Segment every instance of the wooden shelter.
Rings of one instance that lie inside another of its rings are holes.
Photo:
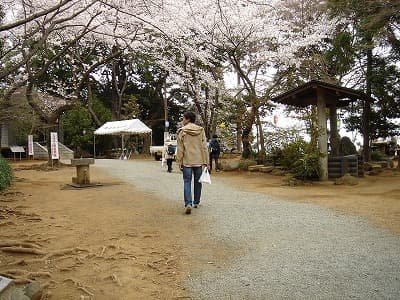
[[[329,109],[330,129],[330,134],[331,154],[335,156],[339,155],[339,137],[337,125],[337,108],[348,106],[353,101],[366,99],[367,95],[354,89],[346,88],[336,85],[316,80],[311,81],[289,91],[273,98],[272,101],[287,105],[299,107],[306,107],[310,105],[317,105],[318,122],[318,126],[320,133],[318,140],[318,146],[321,152],[325,154],[320,160],[322,172],[319,180],[328,180],[328,153],[327,122],[327,115],[326,110]]]

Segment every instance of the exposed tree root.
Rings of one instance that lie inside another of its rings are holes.
[[[12,247],[14,246],[19,247],[30,248],[41,249],[41,246],[38,245],[34,243],[26,241],[20,242],[22,241],[10,240],[2,240],[4,241],[0,241],[0,248],[7,247]]]
[[[52,294],[52,292],[50,291],[45,291],[47,292],[43,293],[42,298],[41,296],[40,300],[49,300],[51,298]]]
[[[10,269],[12,270],[8,270],[1,274],[7,274],[4,276],[24,276],[29,279],[32,279],[40,277],[51,277],[51,274],[48,272],[32,272],[20,269]]]
[[[60,268],[59,271],[62,272],[68,272],[73,271],[74,267],[63,267],[65,268]]]
[[[153,265],[154,264],[148,263],[147,262],[147,266],[159,272],[160,272],[160,269]]]
[[[17,224],[11,221],[7,221],[9,222],[4,222],[0,223],[0,227],[5,226],[14,226]]]
[[[13,247],[1,247],[0,250],[3,252],[10,253],[29,254],[39,255],[43,255],[46,253],[42,251],[37,249],[31,248]]]
[[[39,217],[29,217],[31,218],[27,218],[26,221],[32,221],[33,222],[37,221],[41,221],[43,220]]]
[[[25,265],[43,262],[51,259],[55,257],[63,256],[69,254],[75,254],[79,252],[88,251],[88,250],[83,249],[76,247],[78,248],[72,248],[59,250],[53,251],[40,258],[34,259],[24,259],[8,264],[11,265]],[[41,253],[44,254],[46,253]]]
[[[43,256],[43,260],[47,260],[52,258],[54,257],[63,256],[69,254],[75,254],[79,252],[90,252],[86,249],[85,249],[77,247],[75,248],[71,248],[59,250],[53,251],[49,253],[44,257]]]
[[[80,290],[84,292],[90,296],[94,296],[94,293],[88,290],[89,288],[93,290],[95,290],[94,289],[88,286],[83,285],[83,284],[76,280],[72,278],[68,278],[63,281],[63,282],[67,282],[70,281],[76,286],[78,290]]]
[[[57,282],[53,280],[51,280],[47,282],[43,284],[42,283],[42,288],[45,289],[52,289],[56,288]]]
[[[104,279],[110,279],[119,286],[122,287],[122,284],[120,280],[116,274],[113,274],[109,276]]]
[[[16,278],[12,281],[16,284],[27,284],[32,282],[34,281],[29,279],[23,278]]]
[[[3,199],[0,199],[1,202],[15,202],[19,200],[16,199],[7,198]]]
[[[91,296],[94,296],[94,293],[91,292],[86,288],[82,286],[78,286],[77,289],[80,290],[81,290]]]
[[[28,278],[30,279],[46,277],[51,278],[51,274],[48,272],[29,272],[28,274]]]
[[[15,284],[24,284],[29,283],[36,279],[37,278],[42,278],[44,277],[51,278],[51,274],[48,272],[30,272],[25,270],[19,269],[12,269],[4,272],[1,272],[0,275],[12,278]]]
[[[102,249],[100,256],[101,257],[103,257],[105,251],[107,247],[105,246],[103,246]]]
[[[0,275],[12,278],[16,278],[16,276],[23,275],[27,273],[27,271],[23,270],[16,269],[14,270],[9,270],[5,272],[1,272]]]

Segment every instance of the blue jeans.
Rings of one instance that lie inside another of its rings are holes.
[[[197,205],[200,203],[202,184],[198,182],[200,178],[202,173],[202,167],[183,167],[184,192],[184,197],[185,207],[192,204]],[[194,176],[194,201],[192,201],[192,191],[191,187],[192,181],[193,174]]]

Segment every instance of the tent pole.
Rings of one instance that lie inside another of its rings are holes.
[[[125,152],[124,148],[125,150],[124,140],[124,136],[122,133],[121,137],[122,141],[122,151],[121,158],[123,161],[125,156]]]

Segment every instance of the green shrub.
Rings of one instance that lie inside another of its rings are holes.
[[[248,170],[248,167],[251,166],[256,165],[257,163],[256,161],[248,159],[241,159],[239,162],[239,169],[242,170]]]
[[[261,151],[257,153],[255,157],[255,162],[256,160],[257,164],[265,164],[267,161],[267,157],[266,152],[261,150]]]
[[[305,154],[307,152],[308,144],[307,142],[301,139],[298,139],[300,140],[284,145],[284,146],[282,150],[282,157],[280,162],[282,166],[289,170],[291,170],[294,168],[294,164],[302,158]]]
[[[386,155],[379,151],[372,151],[371,154],[371,159],[374,161],[384,161],[388,160],[388,157]]]
[[[309,153],[305,153],[303,157],[298,160],[293,164],[293,168],[292,171],[295,175],[296,178],[304,179],[309,178],[318,178],[321,172],[319,161],[320,155],[317,150]]]
[[[283,153],[282,149],[278,148],[273,148],[271,152],[267,156],[267,162],[272,163],[273,167],[274,166],[280,165],[283,158]]]
[[[0,191],[3,190],[4,190],[11,184],[12,178],[13,177],[11,168],[6,160],[0,155]]]
[[[311,144],[301,139],[294,142],[285,145],[280,153],[277,151],[275,152],[279,154],[279,163],[285,168],[295,175],[293,176],[299,179],[314,178],[318,178],[320,174],[321,170],[320,166],[319,159],[323,154]]]

